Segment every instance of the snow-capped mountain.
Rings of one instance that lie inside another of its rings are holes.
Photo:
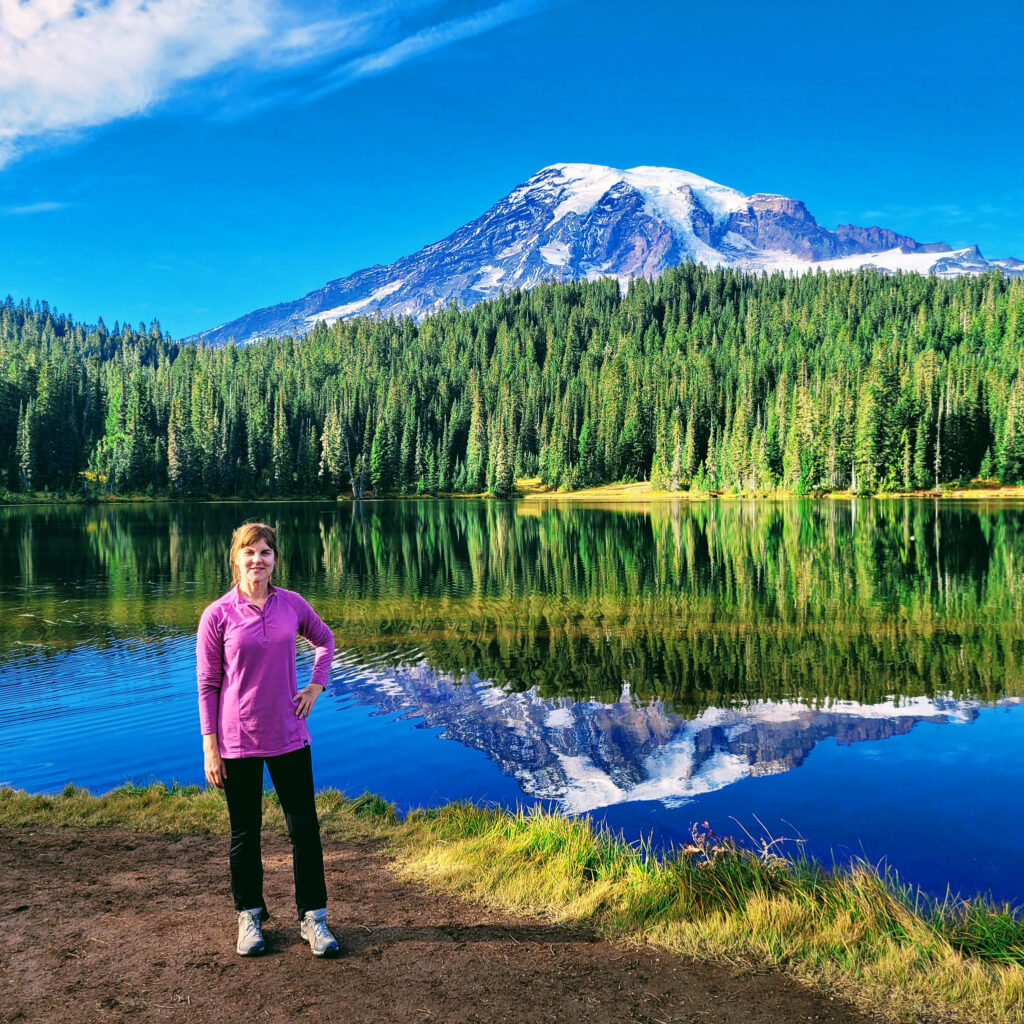
[[[477,218],[444,239],[386,266],[376,265],[334,281],[300,299],[261,309],[195,336],[210,343],[244,343],[270,336],[306,334],[315,323],[360,315],[409,315],[419,318],[454,299],[468,305],[515,288],[530,288],[546,280],[614,277],[624,284],[632,277],[653,276],[689,258],[708,265],[733,267],[751,272],[847,270],[868,266],[891,272],[901,270],[950,277],[996,269],[1015,276],[1024,274],[1024,263],[1013,258],[987,261],[975,246],[955,251],[942,242],[924,244],[884,228],[840,225],[833,233],[817,223],[802,202],[780,195],[757,193],[749,196],[686,171],[652,166],[621,170],[597,165],[564,163],[543,168]]]

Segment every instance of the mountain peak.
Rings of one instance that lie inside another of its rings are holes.
[[[299,299],[256,311],[195,337],[217,345],[233,338],[240,344],[269,336],[307,333],[316,323],[360,315],[407,315],[419,318],[455,300],[471,304],[514,288],[530,288],[544,281],[612,277],[625,284],[633,277],[652,277],[686,259],[753,272],[843,270],[872,266],[887,272],[905,270],[949,276],[980,273],[995,266],[1005,274],[1024,275],[1024,268],[1015,260],[986,261],[975,246],[953,252],[945,243],[922,243],[884,228],[841,225],[834,233],[820,226],[801,200],[773,193],[746,194],[685,170],[647,165],[621,169],[595,164],[565,162],[543,167],[476,219],[454,231],[451,235],[387,266],[373,266],[331,282]]]

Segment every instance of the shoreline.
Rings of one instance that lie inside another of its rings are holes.
[[[583,820],[550,813],[503,812],[460,803],[410,814],[400,821],[389,804],[369,793],[352,800],[333,790],[320,790],[318,802],[325,842],[383,842],[399,879],[501,911],[593,931],[604,940],[650,944],[693,961],[744,964],[754,971],[770,969],[892,1021],[951,1020],[1005,1024],[1024,1020],[1024,924],[1014,908],[977,899],[935,907],[866,864],[844,870],[776,856],[769,846],[754,853],[696,826],[692,843],[663,861]],[[45,828],[116,828],[142,836],[223,835],[227,830],[226,808],[219,790],[157,785],[122,787],[98,797],[70,785],[57,797],[0,789],[0,828],[18,830]],[[280,834],[284,827],[274,795],[265,795],[265,829]]]
[[[0,500],[0,507],[117,505],[124,504],[227,504],[335,502],[339,504],[351,504],[358,500],[366,502],[465,500],[505,500],[524,505],[565,502],[634,503],[733,501],[784,502],[795,500],[831,500],[835,501],[908,499],[987,501],[1024,500],[1024,485],[1001,485],[988,481],[977,481],[977,486],[943,485],[940,490],[922,490],[883,492],[864,494],[847,490],[827,491],[801,495],[787,490],[757,491],[655,491],[648,482],[617,482],[569,491],[546,488],[536,477],[518,480],[516,494],[500,499],[492,493],[391,494],[354,499],[351,495],[234,497],[212,496],[181,497],[144,495],[29,495],[9,494]]]

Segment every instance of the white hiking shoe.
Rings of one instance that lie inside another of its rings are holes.
[[[339,951],[339,944],[326,925],[327,915],[326,908],[313,911],[307,911],[302,918],[300,926],[300,934],[303,940],[308,942],[314,955],[320,957],[336,955]]]
[[[262,916],[262,908],[246,910],[238,912],[238,936],[236,949],[240,956],[254,956],[264,952],[265,944],[261,926]]]

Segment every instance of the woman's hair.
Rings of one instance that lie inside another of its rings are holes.
[[[280,554],[275,529],[265,523],[247,522],[236,528],[233,533],[228,557],[231,568],[233,584],[238,584],[241,578],[236,559],[239,552],[244,548],[252,545],[258,540],[264,540],[274,553],[275,562],[280,559]]]

